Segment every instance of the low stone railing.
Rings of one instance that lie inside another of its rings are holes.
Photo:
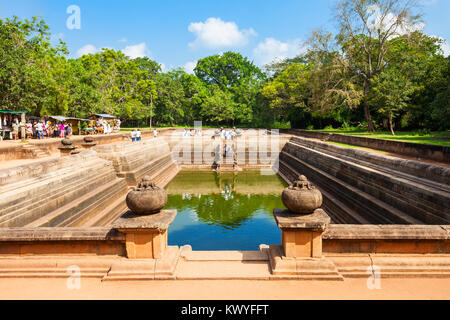
[[[450,163],[450,147],[437,145],[413,143],[400,141],[353,136],[340,134],[309,131],[294,129],[289,130],[280,130],[283,132],[306,137],[347,144],[371,148],[395,153],[399,154],[442,162]]]

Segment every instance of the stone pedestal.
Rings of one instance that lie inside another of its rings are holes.
[[[278,227],[281,229],[282,233],[281,245],[273,245],[269,246],[269,254],[272,276],[282,278],[287,278],[315,280],[343,280],[333,262],[326,259],[322,256],[322,235],[329,225],[331,220],[324,210],[320,209],[316,209],[312,214],[304,215],[294,214],[287,210],[274,209],[273,213]]]
[[[274,215],[277,225],[282,231],[282,245],[285,257],[302,258],[322,258],[322,234],[330,223],[331,219],[322,209],[316,209],[312,214],[304,215],[293,214],[287,210],[274,209]]]
[[[127,257],[112,265],[110,271],[103,281],[140,280],[171,279],[175,279],[175,271],[180,255],[180,249],[176,246],[167,246],[167,230],[177,214],[177,210],[161,210],[158,214],[143,216],[136,215],[130,211],[125,214],[114,223],[112,227],[125,234],[126,249]]]
[[[163,256],[167,248],[167,230],[169,226],[173,221],[177,213],[177,210],[162,210],[158,213],[144,216],[135,214],[129,211],[115,222],[113,227],[126,235],[126,245],[127,257],[130,259],[158,259]]]
[[[88,150],[97,145],[97,143],[92,142],[90,143],[82,143],[81,145],[83,148]]]
[[[69,155],[78,147],[74,146],[65,146],[61,147],[59,147],[57,148],[61,151],[60,152],[61,157],[64,157]]]

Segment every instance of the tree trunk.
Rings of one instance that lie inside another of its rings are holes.
[[[150,100],[150,129],[152,129],[152,110],[153,106],[152,95],[151,93]]]
[[[367,124],[367,130],[370,132],[376,132],[375,127],[371,118],[369,106],[367,101],[367,97],[369,93],[370,87],[370,85],[368,81],[365,81],[364,84],[364,94],[363,101],[364,109],[364,113]]]
[[[392,114],[390,114],[389,117],[389,128],[391,132],[392,136],[395,136],[395,133],[393,129]]]

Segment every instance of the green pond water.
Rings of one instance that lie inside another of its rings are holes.
[[[181,246],[187,244],[191,245],[194,250],[258,250],[259,244],[278,244],[281,240],[281,231],[276,225],[272,214],[273,208],[285,208],[281,200],[281,192],[286,186],[285,182],[277,175],[264,175],[258,170],[249,170],[237,173],[218,173],[210,171],[181,171],[169,184],[166,188],[168,195],[168,203],[166,208],[179,210],[177,216],[169,228],[168,239],[168,244]]]

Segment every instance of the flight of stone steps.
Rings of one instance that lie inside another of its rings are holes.
[[[285,146],[280,155],[280,175],[291,184],[301,174],[306,175],[322,192],[324,196],[324,207],[330,215],[333,223],[368,224],[448,224],[450,220],[450,169],[409,160],[391,157],[362,150],[356,150],[309,139],[295,137]]]
[[[124,199],[128,189],[124,179],[118,178],[114,169],[110,162],[98,158],[95,152],[86,151],[77,155],[58,159],[58,161],[44,161],[34,164],[36,170],[29,170],[18,168],[10,169],[8,173],[12,179],[3,178],[0,187],[0,227],[66,227],[81,226],[85,222],[101,214],[110,214],[106,208],[120,198]],[[21,176],[20,180],[15,179],[16,174],[20,176],[23,171],[28,176]],[[53,165],[59,161],[59,166]],[[4,173],[0,171],[0,176]]]
[[[51,156],[51,154],[48,148],[41,146],[40,146],[33,144],[24,144],[22,147],[23,152],[30,156],[30,158],[36,159],[45,158]]]

